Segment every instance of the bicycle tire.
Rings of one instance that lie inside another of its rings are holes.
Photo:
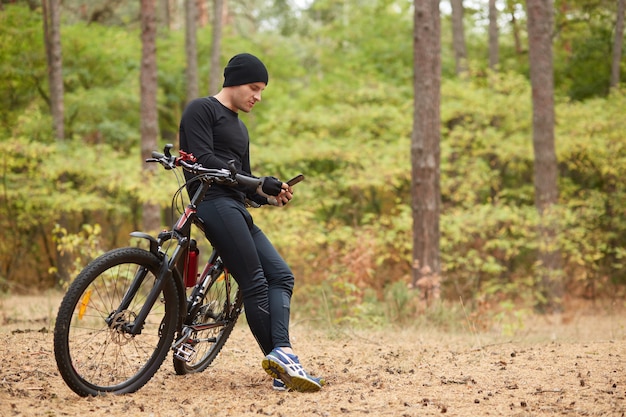
[[[193,358],[189,361],[173,356],[174,371],[179,375],[202,372],[214,361],[228,339],[234,328],[243,308],[243,297],[240,290],[232,276],[225,276],[223,268],[219,268],[211,273],[211,279],[204,298],[202,306],[196,315],[191,320],[192,326],[212,326],[207,329],[192,332],[188,337],[192,341],[191,345],[195,351]]]
[[[60,305],[54,329],[54,354],[60,374],[70,389],[81,396],[94,396],[107,393],[121,394],[135,392],[149,381],[159,369],[170,349],[177,326],[178,295],[171,280],[167,280],[156,302],[148,314],[140,333],[134,336],[122,329],[121,324],[132,322],[145,302],[145,297],[154,285],[161,263],[157,256],[143,249],[130,247],[112,250],[94,260],[84,268],[70,286]],[[127,309],[118,314],[115,326],[109,326],[105,320],[119,307],[131,281],[138,271],[148,271]]]

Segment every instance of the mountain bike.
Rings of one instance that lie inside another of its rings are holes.
[[[179,167],[194,174],[192,181],[198,181],[200,186],[171,228],[155,237],[141,232],[132,232],[131,236],[147,241],[150,248],[128,247],[111,250],[89,263],[70,285],[60,305],[54,331],[54,354],[60,374],[70,389],[81,396],[93,396],[108,393],[122,394],[136,392],[153,377],[171,349],[175,372],[179,375],[203,371],[213,362],[230,335],[243,309],[241,291],[214,249],[201,273],[197,273],[198,251],[196,241],[190,237],[192,224],[204,232],[203,221],[196,215],[197,205],[212,184],[258,186],[261,180],[238,174],[232,162],[229,169],[210,169],[202,167],[191,154],[180,151],[180,157],[171,156],[172,144],[167,144],[163,154],[154,151],[148,162],[158,162],[169,171]],[[171,202],[182,201],[182,192],[190,182],[186,182],[176,192]]]

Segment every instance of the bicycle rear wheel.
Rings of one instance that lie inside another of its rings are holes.
[[[234,279],[222,267],[214,267],[210,273],[209,284],[202,305],[192,317],[188,317],[189,325],[183,326],[183,334],[186,339],[181,348],[185,351],[181,353],[185,358],[175,352],[173,362],[176,373],[180,375],[204,371],[215,359],[231,334],[242,311],[243,298],[240,290]],[[191,300],[195,299],[198,289],[196,288],[192,294]]]
[[[154,254],[139,248],[121,248],[108,252],[87,265],[70,286],[59,308],[54,331],[54,349],[56,362],[61,375],[69,387],[80,396],[98,395],[104,393],[129,393],[137,390],[147,383],[160,367],[171,346],[177,323],[178,297],[172,281],[167,280],[159,296],[149,312],[139,334],[133,335],[129,331],[144,303],[157,278],[161,262]],[[113,314],[119,307],[132,282],[138,276],[144,278],[135,290],[129,305],[117,314]]]

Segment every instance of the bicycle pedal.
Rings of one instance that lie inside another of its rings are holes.
[[[186,362],[190,362],[192,360],[196,353],[195,349],[189,344],[188,343],[184,343],[175,349],[174,355],[176,359],[182,360]]]

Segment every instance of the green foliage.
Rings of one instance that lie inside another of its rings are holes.
[[[63,42],[66,125],[66,136],[98,145],[105,143],[118,149],[128,151],[139,143],[139,80],[138,76],[140,53],[139,36],[122,29],[97,25],[79,24],[66,26],[62,32]]]
[[[388,79],[392,85],[410,83],[412,76],[412,15],[409,2],[384,1],[348,1],[336,2],[316,1],[311,10],[321,23],[314,36],[325,40],[326,44],[319,51],[320,64],[324,67],[332,65],[334,71],[327,71],[325,77],[332,82],[338,78],[344,83],[360,82],[369,75],[378,79]],[[341,65],[337,65],[337,57],[341,57]],[[356,73],[361,77],[350,77]]]
[[[555,85],[558,91],[572,99],[579,100],[595,97],[603,97],[608,94],[613,42],[617,8],[617,1],[603,0],[580,0],[564,6],[568,13],[557,13],[555,17],[555,28],[557,32],[554,49]]]
[[[491,317],[508,333],[522,327],[513,305],[530,304],[538,297],[536,256],[539,221],[534,205],[531,92],[525,60],[515,53],[511,38],[502,36],[503,69],[496,75],[475,64],[468,78],[459,81],[448,67],[454,63],[447,42],[443,42],[441,173],[441,254],[445,303],[424,307],[419,292],[406,286],[411,281],[412,235],[410,145],[413,112],[411,14],[406,1],[316,1],[297,23],[283,15],[282,34],[267,29],[241,36],[230,26],[225,31],[221,66],[231,55],[245,50],[262,56],[271,73],[261,104],[250,114],[241,115],[251,133],[253,173],[286,179],[302,171],[307,179],[296,187],[296,198],[284,209],[268,207],[253,212],[256,221],[274,241],[298,277],[295,305],[302,305],[328,325],[364,325],[429,321],[453,327],[466,320],[455,305],[460,296],[476,314],[475,323],[482,322],[481,309],[488,305],[498,309],[499,316]],[[39,13],[12,4],[0,13],[0,93],[3,109],[0,131],[3,146],[0,227],[13,231],[0,242],[0,282],[17,289],[22,276],[32,277],[30,284],[49,285],[56,261],[56,246],[71,254],[76,268],[101,251],[127,244],[129,231],[140,229],[141,204],[150,200],[164,207],[164,224],[171,223],[170,199],[179,185],[169,172],[142,173],[139,156],[139,78],[140,38],[136,29],[77,23],[62,27],[67,141],[57,145],[53,135],[46,100],[47,83]],[[597,15],[585,31],[562,30],[557,42],[575,42],[573,54],[556,56],[559,96],[600,97],[577,102],[557,100],[556,142],[560,177],[560,201],[550,219],[559,231],[556,241],[562,254],[568,293],[586,296],[624,292],[626,225],[622,202],[626,200],[626,154],[624,143],[626,98],[622,90],[603,97],[605,76],[598,76],[606,62],[594,55],[609,35],[600,29],[607,16]],[[158,38],[159,116],[161,143],[176,142],[177,125],[184,105],[184,32],[164,31]],[[212,28],[200,28],[198,39],[201,95],[206,93]],[[484,32],[468,30],[471,61],[484,61]],[[54,229],[62,213],[69,221],[66,230]]]
[[[43,48],[43,40],[41,22],[41,17],[25,7],[11,6],[0,12],[0,66],[0,117],[0,135],[5,136],[15,125],[21,113],[42,93],[46,79],[46,60]]]
[[[471,83],[447,80],[442,87],[442,122],[445,128],[441,146],[442,158],[442,194],[444,205],[470,207],[476,204],[493,203],[503,200],[510,203],[532,204],[532,142],[529,138],[530,124],[532,119],[529,84],[521,77],[513,74],[491,74],[487,86],[479,79]]]
[[[73,263],[68,275],[72,277],[77,276],[87,263],[104,253],[101,243],[101,228],[99,224],[92,225],[88,224],[83,225],[78,233],[71,234],[64,228],[57,224],[52,231],[53,241],[58,251],[64,255],[70,255],[73,260]],[[66,290],[71,282],[62,282],[61,285]],[[55,273],[57,269],[53,267],[50,272]]]
[[[102,248],[109,249],[127,241],[129,231],[138,229],[139,208],[144,201],[154,201],[165,207],[177,187],[174,181],[164,181],[163,177],[151,178],[142,172],[136,158],[117,151],[105,144],[86,146],[80,142],[68,142],[61,144],[46,144],[21,138],[4,141],[1,178],[2,190],[0,197],[0,228],[13,231],[10,236],[0,242],[1,276],[13,282],[27,271],[37,279],[32,284],[42,283],[48,286],[52,279],[48,272],[55,264],[55,244],[52,240],[52,232],[62,213],[70,220],[70,229],[62,231],[62,235],[72,236],[92,224],[101,223],[106,225],[102,238]]]
[[[602,26],[592,31],[583,37],[577,37],[572,44],[572,54],[567,66],[564,69],[562,80],[569,80],[568,96],[576,100],[580,100],[596,96],[607,96],[609,89],[609,80],[607,76],[611,72],[612,40],[613,30],[606,26]],[[605,76],[598,76],[600,74]]]
[[[441,220],[442,233],[441,246],[443,273],[447,278],[444,283],[446,293],[472,301],[476,295],[513,297],[518,301],[527,301],[536,295],[533,291],[533,264],[536,257],[536,232],[537,214],[533,206],[520,207],[484,204],[475,206],[468,210],[460,209],[452,210],[443,214]]]
[[[626,123],[622,115],[626,100],[625,91],[616,91],[606,99],[596,99],[559,107],[559,114],[563,119],[558,128],[558,135],[563,138],[556,150],[561,168],[562,188],[569,213],[564,229],[564,240],[572,250],[568,264],[572,268],[570,273],[578,280],[582,280],[585,287],[597,289],[612,283],[626,284],[626,274],[623,264],[623,249],[626,236],[626,220],[622,204],[626,199],[626,186],[623,180],[626,176],[626,142],[624,138]]]

